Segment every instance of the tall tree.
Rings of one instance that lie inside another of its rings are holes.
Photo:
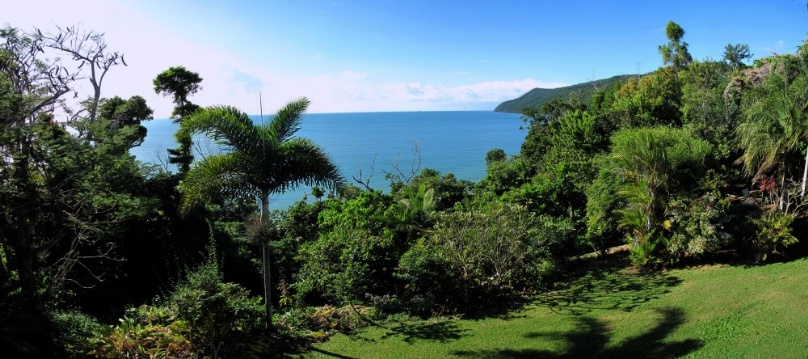
[[[210,156],[196,163],[178,186],[183,194],[183,208],[187,210],[193,206],[223,196],[241,194],[255,194],[260,200],[260,217],[263,225],[270,226],[269,211],[269,195],[284,192],[300,185],[321,186],[338,190],[345,184],[337,168],[322,150],[311,140],[294,137],[300,127],[301,117],[310,102],[303,98],[285,105],[268,124],[256,126],[248,115],[232,107],[224,106],[205,108],[184,119],[180,130],[181,136],[190,136],[194,133],[204,133],[223,143],[229,151],[224,154]],[[272,321],[270,262],[268,244],[265,240],[262,244],[263,253],[264,289],[268,325]]]
[[[43,59],[43,39],[12,28],[0,29],[0,109],[0,200],[3,204],[0,209],[0,243],[2,247],[0,270],[0,287],[10,287],[7,282],[12,282],[15,272],[18,282],[12,287],[19,288],[23,303],[36,304],[39,278],[36,227],[43,217],[40,199],[42,193],[35,180],[38,161],[34,157],[40,146],[35,137],[40,115],[56,106],[59,99],[69,91],[75,75],[53,62]]]
[[[116,96],[110,99],[101,100],[101,105],[98,111],[98,118],[96,123],[89,125],[92,136],[98,141],[113,139],[118,143],[113,144],[117,149],[119,153],[123,153],[133,147],[139,146],[145,139],[147,132],[146,127],[142,126],[141,122],[145,120],[151,120],[153,111],[147,105],[144,98],[138,96],[134,96],[127,100]],[[101,132],[96,134],[93,132]]]
[[[752,58],[753,55],[750,53],[749,46],[745,44],[726,44],[723,56],[723,60],[731,67],[733,71],[737,71],[745,66],[743,62],[745,60]]]
[[[190,71],[181,66],[175,66],[159,74],[153,81],[155,93],[172,96],[175,107],[171,115],[175,122],[181,123],[183,119],[196,111],[200,107],[188,101],[188,96],[197,93],[200,89],[200,84],[202,80],[198,73]],[[179,131],[175,136],[179,146],[175,149],[169,149],[169,163],[178,165],[180,173],[187,173],[193,160],[192,149],[192,140],[191,136],[181,136]]]
[[[54,121],[54,112],[80,75],[81,64],[70,68],[47,58],[44,50],[54,46],[54,39],[37,34],[27,34],[15,29],[0,29],[0,204],[0,290],[0,296],[17,292],[23,304],[41,304],[44,294],[55,298],[67,284],[92,285],[82,279],[100,280],[99,266],[90,265],[88,261],[110,258],[112,243],[107,240],[113,226],[149,205],[142,205],[135,188],[139,175],[135,159],[124,152],[138,139],[138,129],[130,123],[120,123],[114,132],[108,128],[92,133],[70,133]],[[55,38],[71,43],[83,41],[74,31]],[[135,101],[141,106],[135,118],[150,112],[143,102]],[[104,121],[81,119],[97,125]]]
[[[669,40],[668,44],[659,46],[659,50],[662,55],[664,64],[671,64],[675,71],[677,71],[684,67],[692,61],[692,57],[688,50],[688,44],[682,40],[685,33],[682,27],[673,21],[669,21],[666,27],[666,35]]]

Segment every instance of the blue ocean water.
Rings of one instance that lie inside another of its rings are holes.
[[[297,136],[311,139],[321,146],[340,169],[347,181],[351,182],[361,169],[364,179],[372,173],[371,186],[375,189],[388,190],[389,184],[385,179],[384,171],[392,172],[395,162],[404,172],[409,172],[412,166],[417,164],[416,148],[420,149],[420,168],[432,168],[444,173],[453,173],[457,178],[479,182],[485,175],[485,154],[493,148],[502,148],[508,155],[517,154],[526,134],[521,128],[523,123],[518,114],[501,113],[485,111],[457,111],[453,112],[405,112],[304,114]],[[143,144],[130,151],[141,161],[161,164],[167,162],[166,149],[176,147],[173,135],[179,126],[166,118],[144,122],[149,132]],[[310,192],[307,187],[271,197],[271,207],[277,209],[286,208]],[[211,142],[198,138],[195,142],[195,149],[204,153],[215,153],[221,150]],[[254,122],[261,123],[261,118],[253,115]]]

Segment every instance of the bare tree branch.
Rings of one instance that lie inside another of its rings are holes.
[[[413,146],[412,148],[413,158],[410,164],[409,170],[402,169],[400,161],[400,153],[395,161],[393,162],[392,167],[393,171],[384,171],[386,177],[399,180],[404,184],[408,184],[416,176],[420,170],[422,162],[422,154],[420,144],[417,140],[412,140]]]
[[[371,180],[375,172],[375,166],[376,160],[378,156],[378,153],[374,153],[374,155],[370,165],[370,172],[369,176],[365,179],[363,177],[363,172],[361,168],[357,168],[357,175],[352,176],[355,181],[360,184],[364,187],[369,191],[373,191],[370,185]]]
[[[57,33],[40,35],[46,41],[45,46],[71,55],[72,60],[79,62],[78,71],[87,65],[90,72],[89,79],[94,91],[89,107],[90,121],[96,120],[101,94],[101,86],[107,73],[112,66],[122,64],[126,66],[122,53],[116,52],[108,52],[106,43],[103,38],[104,34],[93,31],[86,31],[79,25],[62,28],[57,26]],[[38,28],[38,34],[43,34]]]

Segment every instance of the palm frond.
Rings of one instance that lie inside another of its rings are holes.
[[[211,156],[195,164],[181,184],[180,189],[183,194],[183,209],[187,211],[195,205],[215,199],[219,196],[259,192],[281,193],[302,185],[323,187],[339,191],[345,183],[338,170],[322,149],[310,140],[292,137],[299,127],[301,115],[308,105],[308,100],[303,98],[288,105],[266,126],[255,126],[247,115],[231,107],[214,107],[205,109],[184,120],[181,130],[188,134],[201,132],[223,140],[231,147],[230,152],[225,155]]]
[[[303,113],[307,108],[310,102],[307,98],[303,97],[295,101],[291,102],[281,109],[272,120],[268,128],[268,133],[264,134],[270,138],[274,139],[275,143],[282,143],[291,139],[300,127],[300,123]]]
[[[239,152],[232,152],[227,154],[210,156],[195,164],[180,183],[178,187],[182,195],[181,202],[181,211],[185,213],[197,206],[207,203],[224,196],[255,192],[255,187],[250,185],[246,178],[245,169],[250,169],[249,159]]]
[[[344,178],[339,174],[339,170],[330,160],[324,151],[311,140],[300,138],[296,138],[285,142],[279,148],[280,156],[286,160],[275,162],[273,168],[264,168],[273,172],[271,176],[263,176],[267,181],[266,186],[271,192],[276,193],[284,192],[289,189],[293,189],[301,185],[323,187],[340,191],[345,184]]]
[[[791,156],[797,156],[803,144],[808,138],[808,87],[808,73],[804,72],[794,78],[788,72],[781,69],[772,73],[763,83],[750,89],[744,103],[744,115],[746,120],[738,126],[736,131],[739,141],[739,146],[744,152],[736,162],[742,165],[745,173],[756,177],[772,171],[789,171],[787,159]]]
[[[229,149],[257,155],[262,141],[261,134],[247,114],[231,106],[215,106],[199,110],[187,118],[183,120],[180,131],[184,135],[191,135],[195,133],[203,133],[224,145]]]

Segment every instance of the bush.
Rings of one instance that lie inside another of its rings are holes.
[[[759,215],[750,219],[752,228],[754,228],[754,235],[747,240],[752,244],[757,261],[765,261],[770,254],[782,254],[785,248],[798,242],[798,240],[791,232],[791,226],[795,218],[795,214],[773,211],[762,211]]]
[[[403,241],[397,241],[393,231],[386,227],[385,211],[393,204],[390,196],[378,192],[362,191],[353,199],[342,201],[331,200],[326,202],[326,208],[319,213],[318,225],[320,229],[320,235],[315,241],[304,243],[300,246],[298,259],[302,265],[296,282],[293,286],[302,301],[313,304],[340,303],[346,300],[362,300],[367,293],[382,295],[389,293],[395,286],[393,272],[400,255],[405,251]]]
[[[236,284],[224,282],[213,256],[205,265],[190,274],[161,305],[147,306],[129,310],[119,325],[102,330],[91,342],[93,349],[90,354],[101,357],[152,357],[195,358],[199,355],[217,357],[258,357],[269,351],[262,331],[265,314],[260,298],[250,298],[247,291]]]
[[[466,306],[470,301],[467,285],[457,266],[453,265],[450,259],[441,246],[433,241],[421,239],[400,259],[398,276],[407,283],[404,287],[404,293],[409,299],[407,304],[409,311],[423,315],[428,315],[433,311],[446,312],[457,308]]]
[[[572,229],[567,221],[556,226],[552,217],[536,217],[522,206],[494,202],[489,205],[476,209],[443,214],[429,237],[421,240],[402,257],[398,274],[406,282],[405,295],[413,311],[425,314],[426,309],[450,312],[461,310],[475,309],[538,287],[555,271],[557,258],[556,254],[566,252],[566,242],[570,241]]]
[[[365,326],[374,315],[374,310],[366,306],[352,306],[334,307],[329,305],[318,307],[291,308],[277,317],[275,324],[279,334],[286,343],[274,343],[285,346],[286,351],[301,350],[307,347],[312,343],[323,342],[336,332],[348,333]]]
[[[91,349],[88,353],[94,357],[115,358],[196,358],[198,353],[189,339],[190,333],[185,321],[173,320],[174,315],[159,307],[143,306],[135,309],[129,309],[126,316],[120,320],[120,325],[105,327],[98,331],[97,335],[88,342]]]
[[[168,299],[167,306],[175,313],[177,319],[187,324],[190,335],[189,340],[195,347],[216,356],[237,356],[256,344],[260,343],[261,331],[265,316],[261,299],[257,297],[251,298],[246,290],[236,284],[223,282],[216,263],[208,263],[198,270],[190,274],[186,283],[180,285]]]
[[[663,226],[672,234],[667,246],[669,261],[674,262],[684,257],[697,257],[709,252],[713,252],[726,247],[732,243],[733,239],[732,235],[725,230],[732,217],[729,212],[730,198],[721,198],[719,193],[713,192],[694,200],[684,199],[676,199],[669,202],[667,208],[669,215]]]
[[[82,357],[91,349],[87,342],[98,332],[102,330],[102,325],[94,318],[79,311],[68,311],[56,312],[52,314],[52,319],[57,330],[58,335],[58,339],[70,357]]]
[[[340,230],[323,233],[317,241],[303,245],[300,252],[303,265],[299,275],[299,280],[294,284],[294,288],[303,301],[318,303],[318,298],[338,303],[348,300],[361,300],[367,293],[376,294],[386,294],[393,286],[393,271],[397,259],[395,245],[389,236],[375,236],[358,229]]]

